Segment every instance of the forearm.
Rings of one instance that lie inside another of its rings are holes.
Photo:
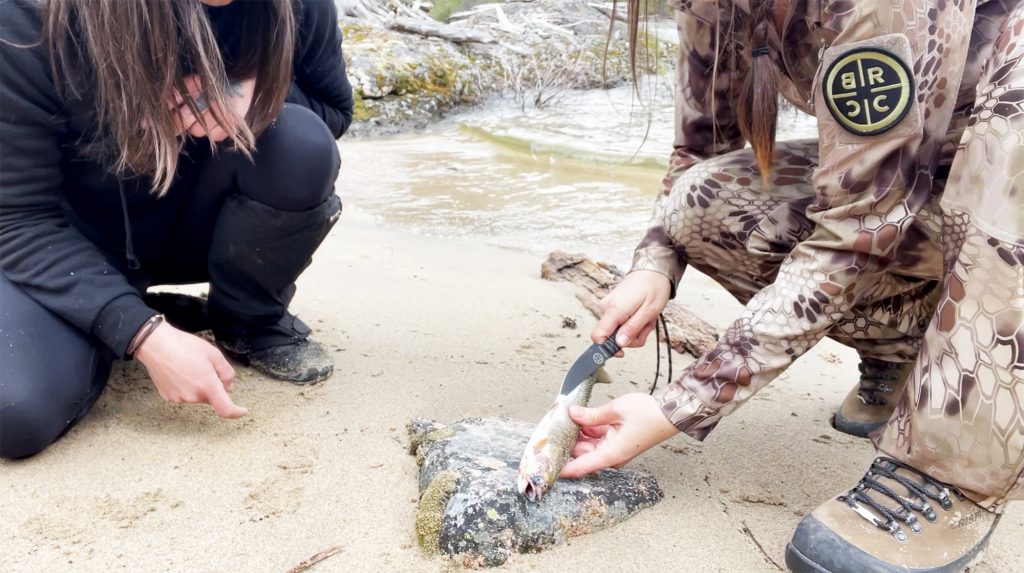
[[[57,212],[41,220],[26,218],[19,225],[17,207],[8,204],[0,218],[0,267],[5,276],[41,305],[86,333],[95,336],[120,357],[124,357],[130,340],[143,322],[156,313],[146,305],[138,292],[117,269],[112,266],[93,244],[79,234]]]
[[[702,440],[720,420],[740,407],[828,334],[834,324],[843,318],[860,300],[884,298],[894,287],[892,278],[880,272],[880,265],[873,260],[850,261],[850,266],[840,272],[825,273],[822,269],[831,267],[828,256],[805,245],[798,245],[782,267],[774,283],[761,290],[749,301],[740,317],[729,326],[713,349],[686,369],[679,378],[654,395],[664,414],[681,431]],[[811,277],[830,277],[818,282]]]

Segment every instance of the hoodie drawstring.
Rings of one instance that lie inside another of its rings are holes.
[[[125,255],[128,262],[128,268],[132,270],[140,269],[141,265],[135,255],[132,237],[132,233],[128,210],[127,200],[125,191],[123,181],[119,179],[118,184],[122,210],[125,235]]]

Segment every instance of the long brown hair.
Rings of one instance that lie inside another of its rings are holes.
[[[723,51],[717,42],[720,37],[749,39],[738,51],[745,52],[751,61],[749,72],[745,75],[740,91],[733,94],[732,103],[741,133],[752,147],[765,183],[769,181],[775,142],[778,106],[778,71],[769,59],[771,55],[767,53],[769,28],[775,19],[771,8],[772,2],[765,0],[751,0],[751,13],[746,23],[746,35],[740,35],[743,31],[730,28],[729,33],[725,34],[720,19],[716,24],[716,57],[713,74],[717,74]],[[634,81],[636,80],[637,48],[640,25],[646,26],[649,0],[625,0],[628,8],[627,28],[629,32],[629,58]],[[732,20],[739,16],[734,10]],[[619,0],[612,0],[616,6]]]
[[[184,142],[175,125],[177,110],[169,105],[177,94],[189,94],[184,80],[187,74],[197,74],[203,87],[203,95],[217,123],[228,131],[235,148],[251,156],[256,136],[272,122],[282,106],[292,78],[295,20],[290,0],[257,0],[246,3],[245,32],[237,60],[225,65],[205,9],[199,0],[49,0],[45,9],[43,35],[48,48],[54,79],[63,96],[77,98],[94,91],[98,123],[89,149],[110,148],[110,168],[118,177],[130,173],[152,176],[152,191],[160,196],[170,188]],[[237,118],[228,102],[230,81],[255,78],[254,98],[245,118]],[[185,103],[197,118],[202,113],[195,100],[185,96]]]

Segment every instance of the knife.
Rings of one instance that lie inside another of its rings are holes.
[[[604,362],[619,352],[621,348],[616,342],[618,327],[604,342],[592,345],[576,360],[567,373],[563,381],[560,392],[561,395],[567,395],[575,389],[598,369],[602,367]]]

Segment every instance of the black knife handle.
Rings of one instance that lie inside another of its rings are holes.
[[[616,341],[619,328],[616,329],[603,343],[598,344],[607,354],[606,358],[610,358],[619,352],[621,348]]]

